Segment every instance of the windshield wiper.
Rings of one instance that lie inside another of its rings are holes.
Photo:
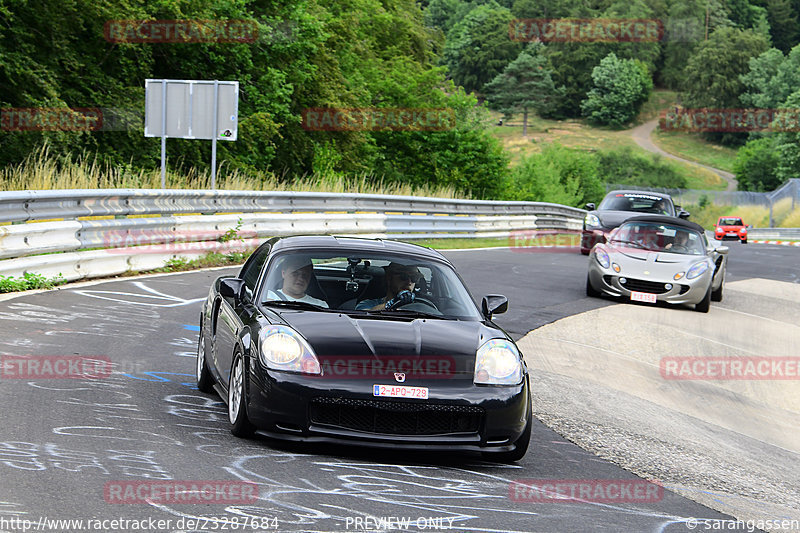
[[[420,317],[441,319],[444,315],[438,315],[421,311],[413,310],[395,309],[393,310],[378,310],[373,312],[381,314],[385,316],[392,316],[415,317]]]
[[[283,307],[293,309],[302,309],[318,311],[331,311],[331,309],[306,302],[298,301],[270,300],[261,303],[266,306]]]

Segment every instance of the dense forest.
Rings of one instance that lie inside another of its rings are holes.
[[[679,90],[684,107],[800,107],[800,0],[394,0],[171,0],[100,2],[93,0],[0,0],[0,108],[101,108],[132,116],[133,127],[91,131],[0,131],[0,166],[19,164],[46,143],[50,155],[93,154],[112,164],[132,170],[159,166],[159,140],[142,136],[145,78],[239,80],[239,140],[219,143],[218,159],[229,170],[288,178],[318,174],[359,175],[386,182],[451,186],[476,197],[562,201],[575,205],[598,198],[620,161],[552,146],[512,167],[502,145],[488,131],[488,109],[554,118],[582,118],[601,127],[618,128],[630,123],[655,87]],[[706,134],[716,141],[740,148],[736,164],[741,188],[768,190],[788,177],[800,175],[798,132]],[[660,39],[643,42],[537,42],[513,36],[509,24],[516,19],[562,18],[657,19],[665,30]],[[450,109],[455,115],[454,127],[440,131],[312,131],[302,126],[303,112],[310,108],[368,108]],[[108,38],[108,21],[221,20],[247,21],[258,28],[250,42],[120,42]],[[209,168],[209,143],[169,138],[167,148],[172,168]]]

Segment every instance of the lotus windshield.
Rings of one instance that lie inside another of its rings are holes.
[[[666,224],[639,222],[629,222],[622,225],[613,236],[611,244],[657,252],[664,252],[687,255],[705,255],[704,237],[697,231],[681,226]]]
[[[285,302],[305,302],[304,308],[343,312],[348,314],[384,318],[388,317],[404,318],[426,317],[461,320],[482,320],[481,314],[455,271],[445,263],[412,256],[365,253],[362,249],[344,257],[340,249],[335,251],[309,251],[285,252],[271,258],[266,270],[266,279],[261,292],[260,302],[267,307],[301,309],[298,305]],[[385,304],[406,291],[414,295],[412,301],[397,301],[387,309]]]
[[[602,201],[598,209],[603,210],[610,210],[629,211],[652,214],[657,214],[675,216],[675,211],[671,199],[644,193],[617,193],[608,196]]]

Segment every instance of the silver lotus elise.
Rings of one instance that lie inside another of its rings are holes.
[[[728,247],[711,245],[706,237],[704,229],[698,224],[670,216],[652,215],[631,217],[610,234],[607,243],[598,243],[591,250],[587,277],[586,290],[588,296],[610,295],[636,301],[653,303],[662,302],[673,304],[694,304],[697,311],[708,312],[711,301],[721,301],[726,270]]]

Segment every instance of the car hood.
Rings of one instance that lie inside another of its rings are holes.
[[[617,248],[609,248],[609,255],[612,262],[617,262],[621,268],[620,275],[638,277],[643,279],[672,281],[676,273],[687,270],[696,263],[705,260],[708,256],[680,254],[665,252],[653,252],[635,248],[619,247]]]
[[[720,229],[724,231],[739,231],[745,227],[743,226],[736,225],[734,226],[718,226],[718,229]]]
[[[593,212],[599,219],[603,228],[612,229],[618,227],[627,219],[631,217],[644,214],[639,212],[610,210],[602,210]]]
[[[466,321],[427,319],[409,319],[395,320],[383,318],[366,318],[339,313],[286,310],[279,313],[285,322],[298,332],[308,341],[324,368],[339,365],[358,368],[383,369],[390,373],[393,369],[402,370],[412,367],[424,374],[446,370],[472,376],[476,351],[486,341],[493,338],[506,338],[501,330],[477,321]]]

